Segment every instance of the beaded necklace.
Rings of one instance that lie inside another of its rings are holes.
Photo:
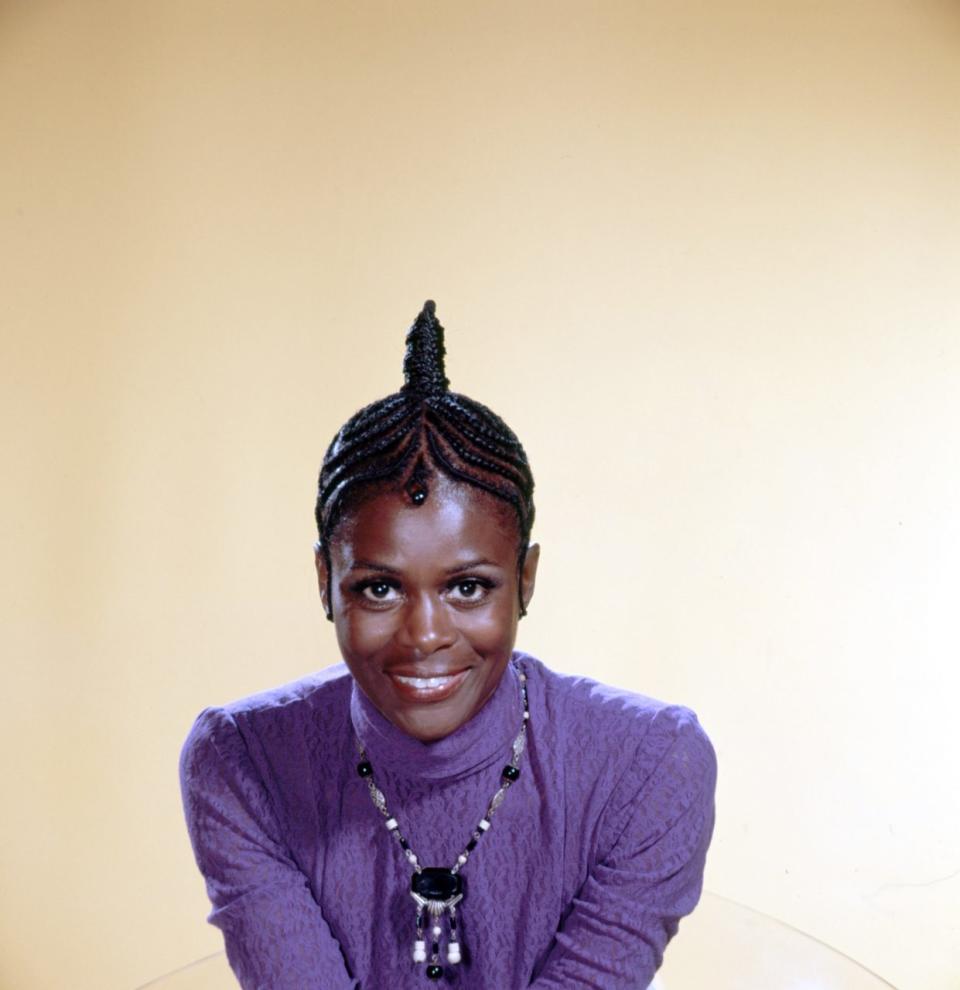
[[[388,810],[385,797],[374,781],[372,764],[367,760],[362,744],[357,740],[360,759],[356,772],[366,781],[374,805],[385,818],[385,827],[394,836],[413,870],[410,892],[415,904],[416,934],[412,956],[414,963],[424,963],[428,961],[427,946],[424,931],[427,915],[431,921],[431,950],[425,975],[431,980],[440,980],[444,974],[440,961],[440,939],[443,933],[442,920],[446,913],[450,932],[447,944],[447,962],[452,965],[460,964],[462,957],[457,932],[457,905],[464,899],[465,887],[460,873],[481,838],[491,828],[491,819],[503,801],[508,789],[520,776],[519,764],[525,748],[527,726],[530,718],[525,673],[518,669],[523,713],[520,729],[511,746],[511,761],[502,769],[499,787],[491,799],[484,816],[478,823],[465,847],[452,867],[423,867],[400,830],[398,822]]]

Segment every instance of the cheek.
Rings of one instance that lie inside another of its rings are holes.
[[[460,630],[478,653],[493,654],[507,653],[511,650],[516,636],[517,622],[516,610],[506,601],[487,611],[464,614],[459,622]]]
[[[336,616],[336,633],[341,652],[345,658],[366,659],[376,654],[390,643],[395,631],[396,621],[389,613],[374,613],[356,609],[346,609]]]

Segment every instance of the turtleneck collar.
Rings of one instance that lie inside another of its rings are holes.
[[[382,767],[392,774],[429,780],[458,780],[485,769],[498,760],[507,762],[509,748],[520,728],[523,712],[517,666],[524,655],[515,651],[497,687],[479,712],[447,737],[426,743],[409,736],[383,716],[354,681],[352,687],[350,710],[353,727],[370,761],[376,770]]]

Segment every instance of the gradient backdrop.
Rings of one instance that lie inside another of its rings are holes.
[[[447,327],[451,382],[499,411],[525,440],[537,477],[542,581],[519,643],[551,664],[695,706],[720,752],[719,818],[706,886],[815,934],[907,990],[955,990],[960,973],[960,798],[957,733],[960,555],[960,6],[943,0],[501,2],[190,0],[0,0],[0,428],[3,432],[2,537],[3,807],[0,829],[0,985],[6,990],[125,990],[221,946],[182,826],[176,770],[180,743],[201,707],[265,688],[337,660],[334,638],[317,604],[311,553],[314,475],[331,434],[356,407],[399,386],[404,330],[429,295]]]

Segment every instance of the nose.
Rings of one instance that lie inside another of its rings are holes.
[[[421,659],[452,645],[456,637],[456,630],[447,609],[438,597],[426,591],[409,599],[405,607],[403,619],[398,634],[398,642],[406,649],[414,651]]]

